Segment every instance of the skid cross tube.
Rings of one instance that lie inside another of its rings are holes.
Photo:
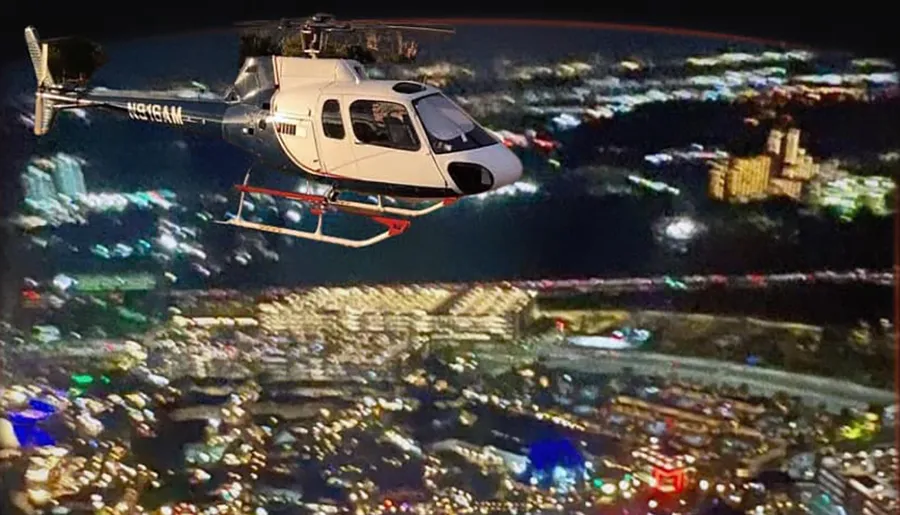
[[[400,214],[406,210],[381,206],[381,197],[379,197],[379,206],[358,202],[330,201],[324,196],[265,188],[248,185],[250,174],[249,169],[242,184],[235,187],[240,193],[239,203],[236,215],[230,220],[217,221],[216,223],[277,234],[353,248],[367,247],[403,233],[408,229],[411,223],[407,220],[380,216],[384,214]],[[266,194],[298,201],[308,204],[310,212],[318,217],[315,231],[305,231],[244,220],[242,214],[245,198],[248,193]],[[323,219],[327,208],[352,214],[361,215],[386,227],[385,230],[372,237],[364,239],[351,239],[325,234],[323,230]],[[446,204],[441,202],[428,208],[430,213]]]
[[[413,218],[432,213],[456,201],[452,198],[443,199],[423,208],[417,209],[404,208],[384,205],[381,194],[376,196],[377,200],[376,204],[355,201],[341,200],[328,200],[327,196],[286,191],[248,185],[246,183],[234,187],[242,193],[254,193],[271,195],[313,204],[322,204],[339,210],[361,214],[365,212],[394,215]]]

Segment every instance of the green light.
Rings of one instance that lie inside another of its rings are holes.
[[[110,384],[111,381],[107,376],[103,375],[105,376],[101,376],[101,381],[105,384]]]
[[[94,380],[93,376],[84,374],[76,374],[71,377],[74,382],[79,385],[83,385],[92,384]]]
[[[629,473],[625,475],[624,478],[625,481],[631,481],[632,479],[632,474]]]
[[[604,482],[601,478],[594,478],[593,481],[593,486],[597,488],[599,488],[603,486]]]

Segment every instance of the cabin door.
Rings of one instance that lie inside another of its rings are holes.
[[[435,163],[428,146],[428,141],[422,139],[405,106],[396,102],[362,99],[354,99],[348,106],[353,152],[356,158],[357,174],[360,180],[373,183],[399,186],[400,190],[409,186],[443,191],[447,186]]]
[[[341,178],[355,179],[357,169],[354,155],[352,151],[351,135],[349,134],[345,108],[340,97],[322,95],[319,99],[319,103],[315,120],[316,139],[318,147],[318,165],[323,175]]]

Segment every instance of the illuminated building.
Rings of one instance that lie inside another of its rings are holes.
[[[785,164],[796,164],[798,160],[800,148],[799,146],[800,140],[800,131],[795,128],[790,128],[787,133],[785,139],[783,159]]]
[[[22,174],[22,181],[26,196],[26,200],[39,203],[48,201],[54,199],[57,193],[52,176],[33,165],[28,165],[25,173]]]
[[[78,292],[137,291],[151,291],[157,286],[157,278],[153,275],[149,273],[134,272],[113,275],[111,274],[73,274],[74,286]]]
[[[751,446],[746,454],[740,458],[740,464],[735,470],[737,477],[753,477],[773,461],[786,455],[787,441],[777,438],[770,438],[754,428],[732,423],[728,419],[713,415],[708,415],[666,405],[652,403],[635,397],[619,395],[611,400],[610,413],[646,423],[656,423],[665,418],[668,427],[667,432],[677,438],[687,435],[698,436],[716,433],[743,440]],[[752,417],[760,414],[761,406],[732,401],[734,409]],[[678,389],[678,395],[703,401],[703,397]],[[685,461],[691,462],[692,458],[685,457]]]
[[[784,178],[804,181],[808,181],[817,175],[819,170],[819,165],[813,162],[812,157],[805,154],[805,149],[800,149],[796,164],[785,164],[782,169],[782,174]]]
[[[898,409],[900,405],[895,404],[885,407],[882,416],[882,424],[886,427],[894,427],[896,422]]]
[[[838,514],[885,515],[896,513],[900,507],[896,488],[897,466],[897,449],[892,447],[887,449],[876,449],[872,452],[862,451],[856,454],[846,453],[840,456],[827,456],[822,458],[816,478],[818,493],[810,503],[813,512],[824,515]]]
[[[719,200],[725,200],[726,196],[726,186],[729,164],[727,161],[714,161],[709,172],[709,188],[708,188],[710,197]]]
[[[654,486],[658,490],[662,492],[681,492],[691,480],[695,469],[690,466],[695,460],[692,456],[684,455],[670,456],[662,453],[657,445],[653,445],[632,451],[632,456],[635,460],[635,476]]]
[[[803,182],[784,178],[771,178],[769,185],[769,194],[772,196],[782,196],[791,198],[795,200],[800,200],[802,196],[803,186]]]
[[[31,408],[18,412],[9,413],[8,417],[13,426],[16,437],[22,446],[29,447],[33,446],[38,447],[53,445],[55,444],[54,439],[40,428],[40,423],[51,416],[51,413],[50,413]]]
[[[439,286],[368,286],[351,288],[319,288],[287,294],[280,301],[260,304],[258,316],[260,326],[265,330],[275,333],[307,334],[338,329],[350,332],[397,333],[410,333],[429,335],[434,339],[446,338],[461,339],[514,339],[533,312],[535,292],[512,287],[480,286],[464,289]]]
[[[747,158],[734,158],[727,162],[716,162],[709,172],[709,194],[713,199],[740,202],[760,199],[766,196],[772,164],[772,158],[766,155]]]
[[[782,153],[782,148],[784,137],[784,133],[774,128],[769,134],[766,145],[766,152],[774,156],[780,156]]]
[[[810,202],[816,205],[834,211],[843,219],[849,220],[855,217],[861,208],[865,207],[874,214],[880,216],[885,216],[889,214],[892,208],[889,196],[895,188],[894,180],[889,177],[870,176],[866,177],[854,177],[850,176],[836,179],[823,183],[819,182],[811,189]]]
[[[579,481],[585,478],[585,459],[571,441],[562,438],[554,439],[536,441],[529,450],[529,465],[527,474],[531,483],[546,488],[552,487],[562,492],[569,490]]]
[[[53,179],[57,192],[74,199],[86,193],[86,188],[84,178],[80,164],[76,158],[62,153],[58,153],[53,158]]]
[[[18,448],[20,444],[11,422],[4,418],[0,418],[0,450],[7,449],[14,449]]]
[[[726,186],[728,195],[733,198],[742,199],[753,199],[765,196],[767,190],[772,163],[772,157],[763,155],[749,158],[736,158],[732,161]]]
[[[771,196],[779,196],[798,200],[802,197],[804,185],[818,174],[819,167],[800,145],[800,130],[793,128],[785,133],[775,128],[771,131],[767,140],[764,154],[741,158],[733,158],[729,161],[712,162],[709,172],[709,196],[714,199],[732,202],[745,202],[764,199]]]

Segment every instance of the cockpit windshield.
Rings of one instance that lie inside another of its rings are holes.
[[[433,94],[414,101],[413,104],[425,130],[432,148],[435,154],[441,154],[475,149],[499,143],[500,142],[478,125],[463,111],[442,94]]]

